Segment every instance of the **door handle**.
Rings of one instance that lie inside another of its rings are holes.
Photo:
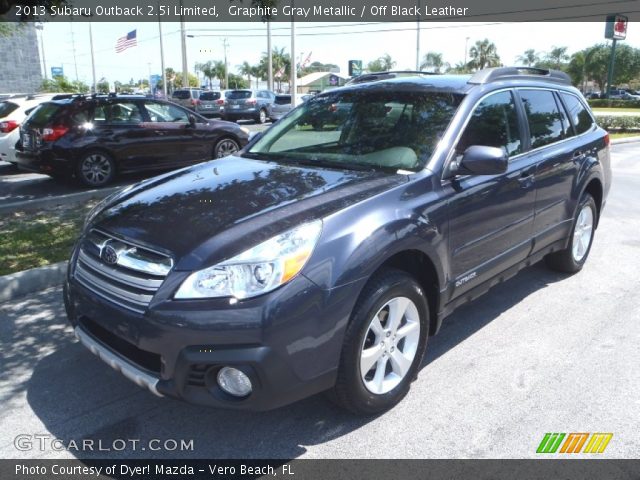
[[[159,136],[164,136],[165,134],[165,132],[161,130],[155,130],[154,133]]]

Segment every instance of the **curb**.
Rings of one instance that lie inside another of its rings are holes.
[[[613,145],[621,144],[632,143],[640,142],[640,136],[633,136],[635,137],[631,137],[616,139],[612,139],[610,143]]]
[[[103,189],[98,189],[57,196],[28,200],[0,205],[0,213],[5,213],[20,210],[27,210],[43,208],[69,203],[79,203],[94,198],[103,198],[123,187],[119,186]]]
[[[60,284],[63,282],[67,267],[67,261],[23,271],[8,275],[0,276],[0,303],[4,302]]]

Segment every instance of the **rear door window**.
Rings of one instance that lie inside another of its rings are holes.
[[[26,123],[31,127],[36,128],[40,128],[49,124],[63,109],[61,105],[53,103],[43,103],[36,108],[29,117]]]
[[[287,105],[291,103],[291,99],[290,95],[278,95],[275,97],[275,101],[274,103],[278,105]]]
[[[561,113],[556,102],[553,92],[548,90],[519,90],[529,125],[531,149],[539,148],[566,138],[566,132]]]
[[[577,134],[579,135],[592,129],[594,125],[593,118],[582,102],[575,96],[567,93],[561,93],[561,96],[567,109],[568,114],[575,129]]]
[[[481,101],[474,111],[456,147],[456,152],[461,156],[468,147],[476,145],[500,148],[510,157],[522,153],[523,150],[516,107],[512,92],[505,91],[493,94]]]
[[[94,111],[93,121],[97,124],[122,125],[136,125],[142,123],[143,119],[139,104],[134,102],[121,101],[110,103],[97,105]]]
[[[176,90],[178,91],[174,91],[172,97],[178,99],[189,99],[190,97],[190,92],[186,90]]]

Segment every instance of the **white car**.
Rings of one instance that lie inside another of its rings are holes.
[[[21,123],[27,116],[27,112],[43,102],[50,100],[60,94],[33,94],[35,95],[14,96],[0,102],[0,160],[12,163],[16,163],[15,154],[15,145],[19,139],[19,127]]]

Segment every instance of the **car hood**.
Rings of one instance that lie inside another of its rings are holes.
[[[191,270],[229,258],[273,236],[305,222],[320,218],[407,181],[407,176],[373,171],[340,170],[289,165],[230,156],[152,178],[111,197],[105,206],[91,221],[91,226],[155,249],[163,250],[174,257],[177,270]]]

